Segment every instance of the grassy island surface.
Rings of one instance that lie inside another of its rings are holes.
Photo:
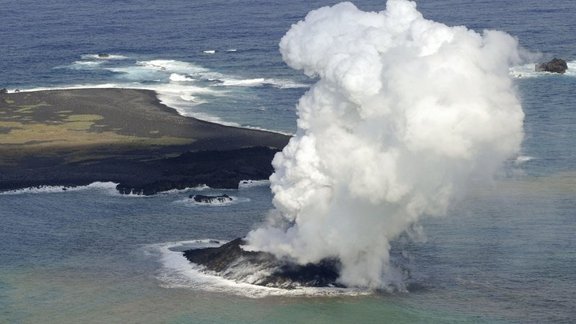
[[[154,91],[130,89],[75,89],[0,94],[0,190],[5,190],[44,185],[57,185],[70,186],[85,185],[95,181],[111,181],[119,183],[118,189],[125,193],[133,192],[151,194],[160,191],[203,184],[226,188],[235,187],[240,179],[266,179],[272,171],[270,164],[273,155],[287,143],[288,136],[270,132],[225,126],[179,115],[176,111],[160,103]]]

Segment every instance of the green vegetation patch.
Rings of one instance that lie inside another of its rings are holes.
[[[17,165],[19,160],[30,157],[40,157],[54,159],[62,159],[66,161],[87,161],[100,157],[113,156],[118,152],[158,149],[162,147],[189,145],[196,141],[190,132],[173,132],[171,127],[157,124],[157,119],[165,123],[165,115],[161,110],[156,111],[157,115],[150,116],[138,103],[127,106],[131,111],[125,111],[123,104],[131,100],[121,100],[110,102],[96,93],[92,97],[76,96],[74,91],[64,94],[57,92],[19,93],[0,96],[0,165]],[[138,94],[127,94],[128,99]]]
[[[53,146],[66,147],[72,146],[101,145],[110,145],[117,144],[135,146],[158,145],[183,145],[192,143],[194,139],[176,137],[162,136],[154,138],[120,134],[114,131],[104,130],[93,132],[90,130],[104,126],[94,124],[104,119],[104,117],[96,114],[74,114],[65,117],[60,121],[56,121],[36,122],[29,119],[20,119],[0,120],[0,146],[4,145],[8,145],[12,146],[17,145],[25,146],[29,148],[33,147],[42,148]]]
[[[19,114],[28,114],[33,113],[36,109],[44,107],[51,107],[50,105],[44,102],[40,102],[42,103],[27,105],[19,105],[15,112]]]
[[[65,121],[69,123],[88,123],[86,122],[92,123],[103,119],[103,117],[99,115],[91,114],[80,114],[76,115],[70,115],[65,118]]]

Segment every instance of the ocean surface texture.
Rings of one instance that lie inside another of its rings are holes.
[[[382,293],[359,290],[304,289],[284,290],[254,287],[200,274],[177,252],[193,246],[205,246],[245,235],[265,218],[271,207],[272,195],[266,182],[243,184],[239,190],[192,189],[146,197],[118,195],[112,183],[97,183],[81,189],[44,188],[0,193],[0,323],[338,323],[572,323],[576,321],[576,43],[576,2],[572,0],[545,1],[527,0],[419,0],[417,5],[425,17],[451,26],[462,25],[479,32],[485,29],[501,29],[516,37],[535,62],[558,57],[568,60],[569,70],[564,76],[533,72],[533,63],[510,69],[525,113],[524,138],[521,155],[510,161],[490,189],[475,188],[444,217],[429,219],[421,224],[424,235],[416,241],[403,238],[393,243],[392,254],[399,267],[409,274],[408,292]],[[21,1],[0,1],[0,88],[27,90],[85,87],[121,87],[155,89],[162,101],[185,115],[228,124],[292,133],[296,131],[296,103],[315,81],[284,65],[277,45],[290,26],[303,18],[307,12],[337,1],[169,0]],[[195,193],[225,193],[235,198],[233,202],[216,206],[197,205],[187,197]],[[364,11],[382,11],[386,5],[384,0],[361,0],[354,3]]]

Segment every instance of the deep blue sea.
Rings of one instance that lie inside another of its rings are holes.
[[[520,159],[511,162],[490,190],[475,189],[445,217],[429,219],[422,223],[427,240],[419,242],[395,241],[393,252],[401,255],[413,281],[408,293],[375,293],[353,292],[343,294],[309,291],[289,292],[263,289],[197,276],[174,250],[205,243],[204,239],[227,240],[242,236],[261,222],[272,207],[270,191],[266,184],[227,191],[199,188],[147,197],[123,196],[116,194],[111,183],[64,191],[57,187],[0,194],[0,323],[486,323],[576,323],[576,18],[575,0],[542,1],[532,0],[422,0],[417,3],[424,17],[450,25],[465,25],[474,30],[497,29],[513,34],[527,51],[541,54],[542,60],[558,57],[568,60],[570,69],[564,76],[532,72],[532,64],[510,69],[525,111],[525,136]],[[180,0],[0,1],[0,88],[27,90],[80,87],[131,87],[157,90],[161,100],[182,114],[224,123],[291,133],[296,129],[296,102],[314,81],[284,65],[277,44],[288,29],[311,10],[337,1]],[[233,204],[218,206],[197,206],[185,198],[192,193],[226,193],[237,198]],[[354,2],[362,10],[383,11],[386,1],[363,0]]]

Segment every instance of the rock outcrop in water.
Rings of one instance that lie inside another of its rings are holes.
[[[568,68],[566,60],[555,58],[551,60],[551,61],[543,63],[538,64],[537,63],[535,68],[536,72],[548,72],[564,74]]]
[[[206,270],[213,271],[225,278],[263,286],[284,288],[307,287],[344,287],[336,281],[339,277],[340,261],[333,259],[324,259],[316,264],[299,265],[288,260],[282,260],[269,253],[245,251],[240,247],[246,242],[242,239],[238,238],[219,247],[198,249],[183,251],[184,255],[190,262],[204,266]]]
[[[211,196],[207,195],[190,195],[189,198],[193,199],[195,202],[200,203],[209,204],[218,203],[222,203],[231,202],[233,199],[229,196],[226,193],[222,195]]]

